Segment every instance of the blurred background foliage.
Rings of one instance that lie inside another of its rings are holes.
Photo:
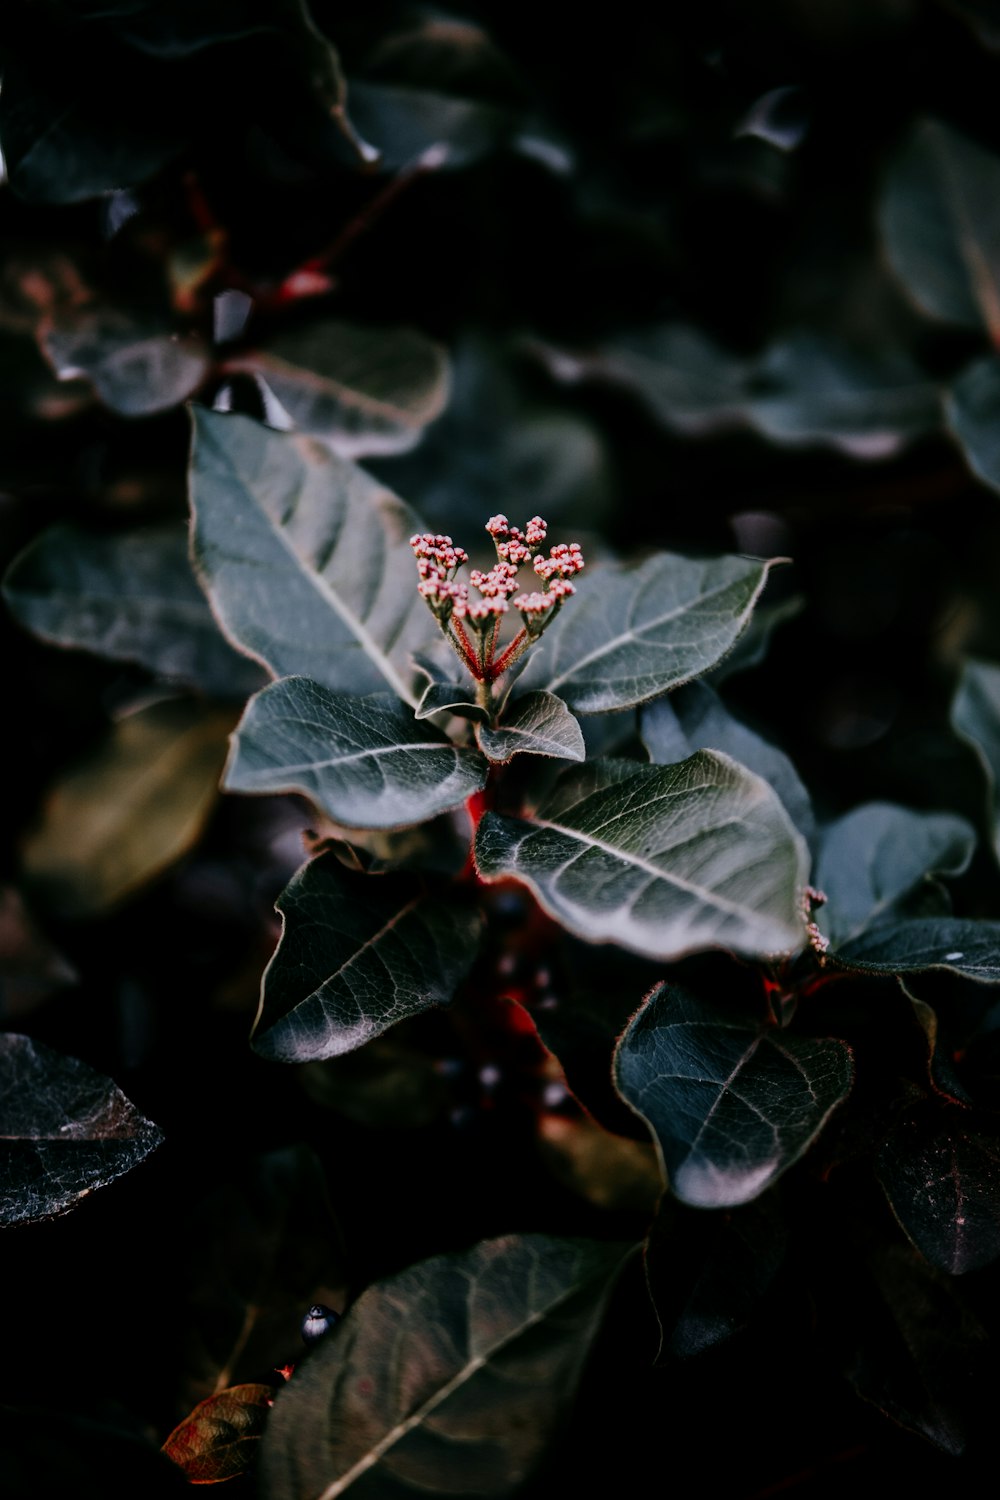
[[[260,975],[278,933],[272,903],[316,831],[295,799],[219,799],[214,789],[228,731],[257,673],[220,641],[184,560],[189,399],[302,430],[370,467],[432,524],[466,539],[490,512],[536,513],[605,556],[658,547],[787,557],[760,610],[772,630],[764,661],[726,679],[728,705],[790,754],[823,820],[876,798],[960,814],[988,830],[982,764],[948,716],[967,659],[1000,660],[1000,358],[1000,21],[986,0],[790,0],[617,7],[598,22],[529,7],[269,0],[7,0],[0,22],[0,543],[7,587],[0,1020],[111,1075],[167,1137],[146,1167],[62,1221],[7,1233],[1,1251],[8,1307],[2,1400],[64,1414],[49,1424],[51,1464],[88,1465],[82,1493],[117,1494],[102,1443],[166,1433],[212,1385],[251,1301],[275,1314],[234,1378],[255,1381],[296,1352],[297,1307],[494,1233],[520,1229],[640,1237],[656,1186],[619,1103],[612,1138],[559,1114],[559,1075],[498,1003],[398,1028],[362,1054],[297,1070],[266,1065],[246,1047]],[[951,1475],[950,1463],[855,1401],[841,1371],[883,1409],[903,1387],[932,1414],[908,1426],[977,1433],[981,1389],[954,1396],[942,1350],[914,1352],[905,1321],[868,1349],[836,1347],[839,1309],[868,1319],[867,1292],[841,1257],[866,1256],[886,1286],[909,1276],[873,1238],[889,1210],[858,1190],[835,1241],[802,1227],[784,1302],[768,1304],[767,1332],[693,1364],[661,1364],[638,1276],[625,1282],[569,1432],[537,1486],[638,1472],[707,1402],[732,1441],[695,1459],[705,1479],[747,1497],[793,1477],[801,1493],[834,1494],[845,1476]],[[618,1030],[644,991],[630,959],[565,942],[556,966],[607,998]],[[496,923],[511,922],[515,987],[551,984],[550,936],[516,924],[498,894]],[[967,914],[997,916],[1000,888],[988,840],[962,881]],[[221,1252],[228,1200],[247,1222],[238,1264]],[[136,600],[125,621],[101,604],[110,582]],[[314,1222],[325,1190],[341,1227],[323,1237]],[[275,1249],[275,1212],[302,1254]],[[710,1230],[678,1204],[697,1245]],[[975,1317],[996,1318],[991,1281]]]

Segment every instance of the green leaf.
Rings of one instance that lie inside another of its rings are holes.
[[[658,1145],[670,1189],[676,1197],[694,1207],[729,1208],[754,1200],[810,1147],[833,1109],[849,1094],[853,1071],[850,1048],[840,1040],[804,1038],[729,1017],[678,988],[663,984],[657,986],[622,1036],[615,1053],[615,1081],[621,1095],[650,1126]]]
[[[782,446],[825,445],[861,458],[881,458],[897,452],[905,443],[941,425],[939,387],[903,354],[889,349],[874,357],[837,340],[801,329],[768,347],[754,360],[741,359],[721,349],[698,330],[681,325],[666,325],[637,332],[587,358],[549,354],[553,373],[566,379],[591,377],[627,388],[669,429],[690,437],[747,428]]]
[[[567,601],[531,657],[521,680],[523,688],[541,688],[562,698],[577,713],[607,712],[644,703],[707,671],[725,656],[741,635],[766,580],[771,563],[734,556],[700,560],[660,552],[637,566],[605,566],[580,581],[576,596]]]
[[[182,1469],[191,1484],[216,1483],[235,1478],[250,1471],[255,1464],[259,1445],[273,1403],[274,1387],[262,1384],[243,1384],[221,1391],[202,1402],[176,1427],[163,1444],[163,1453]]]
[[[799,949],[805,936],[798,904],[806,874],[806,850],[773,792],[763,781],[724,756],[702,751],[675,767],[643,767],[626,760],[599,761],[564,773],[538,807],[519,819],[486,812],[477,831],[475,855],[481,875],[489,880],[512,877],[528,884],[546,909],[569,929],[589,941],[610,941],[650,957],[668,959],[716,945],[753,956]]]
[[[62,523],[43,532],[13,563],[4,581],[4,597],[15,618],[35,634],[60,645],[79,647],[116,660],[134,661],[162,677],[191,685],[214,697],[245,696],[261,684],[260,669],[235,652],[225,640],[192,573],[184,527],[168,525],[104,535]]]
[[[87,1195],[134,1168],[162,1142],[159,1128],[142,1116],[115,1084],[80,1060],[64,1056],[28,1036],[8,1033],[0,1034],[0,1226],[34,1222],[67,1212]]]
[[[389,687],[413,706],[410,656],[437,633],[416,585],[416,572],[408,539],[420,527],[417,517],[398,499],[360,469],[305,438],[272,431],[247,418],[194,409],[195,431],[191,478],[194,564],[226,633],[240,648],[264,663],[275,676],[303,675],[339,692],[373,692]]]
[[[253,1035],[254,1050],[273,1061],[298,1062],[335,1057],[358,1048],[404,1018],[448,1002],[476,959],[483,919],[474,908],[427,894],[410,879],[348,874],[330,853],[302,867],[276,902],[283,919],[283,936],[263,978],[261,1001]]]
[[[897,1219],[915,1246],[932,1264],[954,1276],[986,1266],[1000,1257],[1000,1141],[966,1110],[940,1105],[917,1105],[882,1140],[876,1156],[876,1172]]]
[[[894,907],[931,875],[956,875],[967,867],[977,840],[974,828],[963,819],[949,813],[920,813],[891,803],[873,802],[857,807],[823,829],[813,880],[828,898],[818,920],[836,946],[891,918]]]
[[[26,878],[61,915],[79,920],[108,912],[166,870],[196,843],[218,799],[218,785],[235,712],[185,699],[172,699],[151,704],[115,723],[107,737],[80,762],[70,767],[49,790],[40,817],[25,836],[22,855]]]
[[[460,748],[430,726],[419,722],[388,693],[359,697],[335,694],[308,679],[293,676],[270,685],[251,699],[234,735],[223,783],[228,790],[250,792],[298,791],[312,799],[333,821],[347,828],[395,828],[415,824],[460,804],[484,785],[489,765],[475,750]]]
[[[984,661],[969,661],[965,664],[951,710],[951,725],[975,750],[986,778],[986,813],[993,836],[994,851],[1000,858],[1000,809],[997,802],[997,787],[1000,782],[1000,667]]]
[[[868,930],[837,950],[836,960],[849,968],[888,974],[943,969],[985,982],[1000,981],[1000,922],[941,916],[907,920]]]
[[[261,375],[298,429],[324,439],[335,452],[346,458],[403,452],[418,442],[423,428],[443,412],[449,393],[449,369],[445,351],[418,331],[407,328],[368,328],[337,321],[311,322],[284,333],[263,349],[229,359],[224,368]]]
[[[491,762],[505,763],[518,753],[531,753],[579,761],[586,760],[586,750],[580,725],[560,699],[546,692],[534,691],[514,698],[503,713],[502,722],[494,729],[480,722],[476,727],[477,744]]]
[[[995,339],[1000,331],[1000,158],[949,126],[935,119],[923,119],[917,124],[892,164],[882,207],[882,227],[890,263],[917,305],[929,315],[967,328],[986,328]]]
[[[569,1402],[625,1248],[620,1245],[524,1234],[483,1242],[467,1251],[437,1257],[369,1287],[276,1399],[261,1455],[262,1491],[278,1500],[331,1500],[347,1492],[364,1496],[446,1493],[456,1500],[505,1496],[519,1486],[535,1466]]]
[[[691,682],[671,695],[644,708],[640,720],[641,737],[652,762],[663,765],[680,761],[700,749],[714,749],[729,755],[770,784],[803,837],[810,841],[816,831],[810,798],[793,765],[786,755],[729,713],[714,690],[703,682]]]
[[[1000,434],[996,418],[1000,396],[1000,357],[991,355],[970,364],[956,380],[947,396],[945,409],[948,426],[958,441],[969,467],[979,480],[995,490],[1000,490]]]
[[[425,88],[353,78],[350,84],[351,115],[359,131],[379,152],[381,169],[393,173],[412,168],[423,159],[434,168],[461,169],[512,141],[520,121],[519,115],[506,107]]]
[[[40,335],[40,344],[60,381],[82,377],[89,381],[101,402],[111,410],[125,417],[140,417],[171,409],[185,401],[199,386],[209,371],[208,351],[198,339],[181,336],[110,305],[68,309]]]

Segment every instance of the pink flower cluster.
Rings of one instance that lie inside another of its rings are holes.
[[[548,556],[534,555],[547,538],[547,523],[539,516],[532,517],[523,531],[509,523],[504,515],[491,516],[485,528],[493,539],[498,560],[490,570],[472,569],[468,584],[455,581],[458,570],[469,558],[448,536],[430,533],[414,535],[410,541],[418,563],[419,589],[446,634],[452,629],[454,646],[482,680],[491,680],[541,633],[566,598],[575,591],[570,579],[585,566],[579,543],[557,545],[550,548]],[[524,625],[520,635],[498,660],[494,656],[501,619],[512,607],[520,613]],[[518,566],[531,560],[535,574],[546,588],[518,594]],[[474,629],[480,644],[474,650],[466,639],[462,625],[466,620]],[[479,598],[470,598],[470,586],[478,592]]]

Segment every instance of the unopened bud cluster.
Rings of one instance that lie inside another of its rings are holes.
[[[585,566],[579,543],[554,545],[545,557],[538,550],[547,539],[547,522],[535,515],[522,530],[510,524],[504,515],[491,516],[485,527],[494,543],[498,560],[490,570],[472,569],[467,583],[457,581],[458,570],[469,560],[465,551],[445,535],[429,533],[412,536],[411,544],[418,564],[419,591],[460,656],[478,681],[492,683],[543,631],[575,588],[570,580]],[[523,628],[498,657],[496,650],[502,618],[512,609],[520,614]],[[541,588],[519,592],[518,568],[530,561]],[[475,640],[470,640],[464,625],[471,626]]]

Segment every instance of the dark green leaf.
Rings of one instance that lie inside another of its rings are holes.
[[[350,86],[351,116],[360,134],[378,150],[382,169],[393,173],[416,166],[456,169],[466,167],[485,155],[509,143],[516,134],[520,116],[506,107],[412,86],[352,79]]]
[[[160,676],[185,683],[216,697],[245,696],[261,684],[261,671],[228,646],[192,573],[184,528],[170,525],[104,535],[63,523],[45,530],[15,561],[4,580],[4,596],[16,620],[36,634],[61,645],[76,646],[114,659],[138,662]]]
[[[588,941],[611,941],[650,957],[670,958],[715,945],[758,956],[796,949],[805,941],[799,901],[807,867],[804,846],[774,794],[765,783],[722,755],[701,751],[676,767],[641,767],[630,761],[603,760],[563,774],[539,807],[520,819],[486,813],[478,827],[475,852],[480,873],[489,880],[513,877],[527,883],[551,914]]]
[[[978,1269],[1000,1257],[1000,1141],[967,1111],[934,1104],[915,1107],[880,1144],[876,1158],[876,1171],[898,1221],[916,1247],[932,1264],[954,1276]]]
[[[975,979],[990,982],[1000,981],[1000,922],[942,916],[902,921],[866,931],[839,949],[835,959],[848,967],[879,973],[904,973],[942,968]]]
[[[1000,439],[995,418],[1000,400],[1000,357],[991,355],[968,366],[954,383],[946,400],[946,413],[948,425],[961,446],[967,463],[974,474],[994,490],[1000,490]]]
[[[812,840],[815,828],[810,798],[793,765],[786,755],[729,713],[713,689],[703,682],[693,682],[642,710],[640,724],[642,740],[653,764],[674,764],[700,749],[715,749],[731,756],[770,784],[803,837]]]
[[[0,1224],[28,1223],[64,1213],[97,1188],[103,1187],[139,1164],[163,1139],[161,1131],[138,1111],[112,1081],[78,1059],[63,1056],[42,1043],[14,1033],[0,1034]]]
[[[619,1245],[527,1235],[484,1242],[465,1252],[438,1256],[367,1289],[277,1399],[262,1447],[262,1488],[276,1500],[312,1500],[349,1493],[364,1496],[446,1493],[456,1500],[509,1495],[529,1474],[570,1399],[624,1248]]]
[[[809,1148],[831,1112],[850,1090],[853,1070],[850,1049],[839,1040],[805,1038],[731,1019],[681,990],[659,984],[621,1038],[615,1056],[615,1081],[622,1096],[650,1125],[658,1144],[672,1193],[694,1207],[728,1208],[754,1199]]]
[[[336,823],[348,828],[395,828],[417,823],[458,805],[484,785],[489,765],[475,750],[459,748],[431,726],[418,721],[388,693],[359,697],[334,694],[307,678],[292,677],[270,685],[252,698],[236,731],[223,783],[230,790],[249,792],[300,791],[311,799]]]
[[[490,761],[504,763],[519,753],[531,753],[578,761],[586,759],[586,750],[580,726],[561,699],[543,691],[534,691],[514,698],[505,710],[499,725],[495,729],[479,722],[476,728],[477,744]]]
[[[225,631],[247,653],[264,662],[276,676],[303,675],[341,692],[372,692],[389,687],[412,705],[410,654],[435,635],[435,626],[416,588],[416,572],[408,539],[420,524],[404,504],[357,467],[302,437],[274,432],[247,418],[194,409],[195,436],[191,475],[195,564]]]
[[[406,451],[419,441],[422,429],[443,411],[449,392],[449,369],[444,351],[416,329],[368,328],[337,321],[321,321],[303,325],[281,335],[264,349],[228,360],[226,369],[255,373],[263,377],[298,429],[324,439],[335,452],[346,458]]]
[[[470,689],[466,684],[430,681],[424,690],[414,715],[417,720],[429,718],[438,713],[447,713],[482,723],[488,723],[489,715],[484,708],[468,700]]]
[[[260,1008],[253,1036],[254,1050],[274,1061],[299,1062],[334,1057],[359,1047],[408,1016],[449,1001],[476,958],[483,921],[475,908],[425,894],[410,880],[348,874],[329,853],[301,868],[276,903],[284,924],[282,939],[264,976]]]
[[[987,815],[993,834],[994,849],[1000,857],[1000,808],[997,804],[997,787],[1000,782],[1000,667],[984,661],[969,661],[965,664],[951,710],[951,722],[956,731],[972,745],[984,770],[987,783]]]
[[[962,1454],[974,1429],[990,1383],[993,1352],[989,1336],[950,1277],[930,1265],[906,1244],[883,1247],[870,1255],[868,1264],[881,1300],[879,1314],[866,1316],[858,1322],[859,1344],[848,1364],[847,1374],[861,1396],[908,1429],[922,1435],[949,1454]]]
[[[873,802],[855,808],[823,829],[813,880],[829,899],[818,920],[835,945],[845,943],[863,931],[891,920],[893,908],[929,875],[957,875],[967,866],[976,842],[975,830],[963,819],[948,813],[920,813],[889,803]]]
[[[986,327],[995,338],[1000,329],[1000,158],[941,121],[925,118],[919,122],[893,162],[882,207],[882,226],[890,263],[917,305],[931,316],[969,328]]]
[[[781,1266],[787,1246],[787,1227],[780,1203],[775,1193],[768,1193],[736,1209],[709,1214],[687,1208],[671,1198],[663,1198],[646,1246],[646,1277],[662,1331],[661,1354],[689,1359],[735,1335],[751,1321]]]
[[[60,380],[87,378],[101,402],[115,412],[126,417],[140,417],[167,410],[182,403],[197,389],[209,370],[208,350],[195,338],[183,337],[108,305],[69,310],[41,334],[41,345]]]
[[[181,1469],[191,1484],[216,1483],[234,1478],[250,1471],[256,1462],[258,1448],[273,1403],[274,1387],[261,1384],[243,1384],[226,1389],[200,1403],[173,1431],[163,1445],[163,1452]]]
[[[603,712],[638,705],[669,691],[714,666],[732,648],[746,626],[772,564],[733,555],[701,560],[661,552],[635,567],[604,566],[580,581],[576,597],[568,600],[534,652],[521,679],[523,688],[541,688],[560,697],[577,713]]]

